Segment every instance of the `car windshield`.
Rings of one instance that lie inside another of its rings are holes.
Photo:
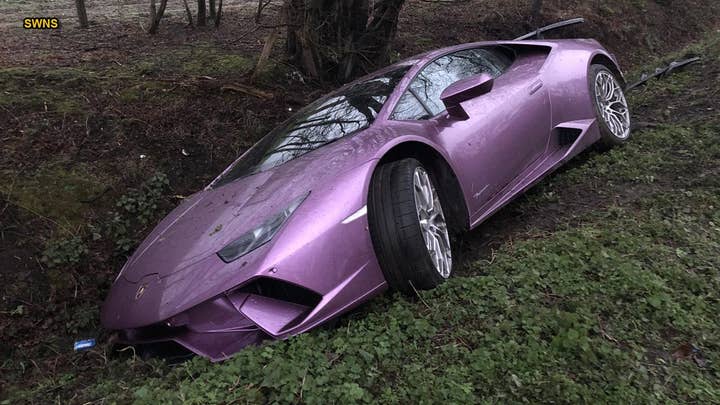
[[[256,144],[224,175],[215,182],[214,187],[219,187],[236,179],[273,168],[329,143],[364,129],[370,126],[397,85],[410,67],[405,66],[380,75],[372,77],[342,89],[318,100],[305,107],[267,135]]]

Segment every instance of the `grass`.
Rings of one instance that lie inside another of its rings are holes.
[[[570,190],[583,190],[579,202],[590,207],[553,218],[554,227],[540,234],[517,232],[515,241],[506,241],[494,255],[469,262],[470,276],[451,279],[438,289],[420,293],[420,299],[395,295],[378,298],[330,328],[321,328],[285,341],[248,348],[220,365],[198,358],[172,368],[156,360],[145,362],[133,357],[107,358],[103,347],[76,356],[78,364],[104,358],[107,363],[85,375],[81,366],[78,372],[47,376],[30,387],[19,385],[5,390],[6,401],[56,400],[152,403],[300,402],[307,403],[494,403],[498,402],[615,403],[720,403],[720,295],[720,147],[717,143],[720,119],[712,110],[694,108],[683,96],[699,102],[712,100],[712,92],[700,67],[649,85],[629,99],[652,125],[635,132],[631,143],[604,153],[589,153],[546,181],[513,206],[519,210],[538,210],[538,216],[549,201],[573,209]],[[720,51],[717,40],[705,41],[702,50],[716,58]],[[24,360],[11,360],[14,371],[33,366]],[[77,316],[77,328],[96,321]],[[678,114],[664,114],[668,108],[689,109]],[[88,314],[89,308],[80,308],[76,314]]]

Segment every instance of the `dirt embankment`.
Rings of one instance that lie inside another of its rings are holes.
[[[551,38],[573,37],[597,39],[619,58],[625,68],[647,63],[649,57],[665,54],[703,36],[705,32],[715,29],[720,21],[720,3],[712,0],[700,0],[688,2],[652,0],[648,1],[611,1],[595,2],[575,0],[565,1],[556,0],[544,1],[540,14],[531,25],[531,1],[516,1],[489,0],[451,3],[417,1],[409,3],[398,30],[398,51],[404,55],[420,52],[438,44],[450,44],[493,39],[510,39],[549,23],[576,17],[585,17],[586,23],[547,34]]]

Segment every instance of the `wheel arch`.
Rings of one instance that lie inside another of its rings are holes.
[[[434,147],[426,143],[415,140],[409,140],[394,145],[384,153],[374,168],[373,175],[382,164],[407,158],[413,158],[418,160],[436,176],[441,195],[445,200],[444,206],[447,206],[450,214],[450,221],[451,229],[460,232],[469,229],[469,212],[465,195],[459,180],[452,167],[443,154]]]
[[[618,79],[621,83],[622,87],[625,88],[627,84],[625,80],[624,76],[618,65],[613,58],[609,55],[605,53],[598,51],[592,56],[588,65],[588,72],[591,65],[596,64],[602,65],[609,69]]]

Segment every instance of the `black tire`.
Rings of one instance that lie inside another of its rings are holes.
[[[617,135],[611,130],[610,126],[602,114],[602,108],[599,103],[595,88],[595,83],[597,76],[605,73],[609,74],[613,78],[620,88],[622,94],[622,86],[621,82],[612,71],[603,65],[597,64],[592,64],[588,76],[588,82],[589,90],[592,102],[595,109],[598,125],[600,131],[601,137],[600,141],[598,142],[601,147],[608,148],[626,143],[630,138],[631,134],[628,132],[626,137],[621,137]],[[631,118],[628,111],[628,131]]]
[[[415,201],[413,177],[417,167],[425,169],[417,159],[408,158],[383,164],[376,169],[371,182],[368,199],[368,217],[370,232],[377,258],[390,288],[411,294],[414,289],[432,289],[446,280],[437,270],[424,241]],[[437,182],[432,173],[426,170],[437,194]]]

